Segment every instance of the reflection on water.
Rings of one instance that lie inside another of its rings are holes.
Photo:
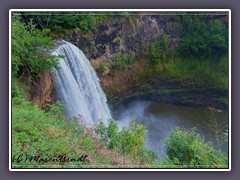
[[[220,124],[223,129],[222,129],[221,133],[225,132],[228,128],[228,113],[211,109],[212,108],[204,107],[196,108],[176,106],[172,105],[166,105],[159,103],[153,102],[139,101],[135,101],[128,104],[126,110],[119,115],[116,119],[117,122],[120,127],[127,126],[132,118],[136,119],[137,123],[144,125],[148,131],[147,134],[147,138],[146,147],[156,152],[161,156],[164,156],[164,145],[163,141],[170,135],[171,130],[177,127],[184,128],[191,128],[196,127],[198,132],[204,137],[205,142],[210,141],[214,142],[214,147],[217,148],[218,147],[216,142],[215,133],[211,130],[210,126],[213,122],[214,118],[219,126]],[[224,143],[222,147],[222,151],[226,154],[228,153],[228,143]]]

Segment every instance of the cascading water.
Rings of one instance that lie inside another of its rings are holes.
[[[58,46],[58,48],[51,53],[54,55],[62,55],[65,57],[59,61],[59,65],[60,69],[54,70],[56,75],[55,78],[55,84],[56,92],[58,99],[64,102],[64,111],[66,116],[79,116],[83,117],[84,123],[91,125],[95,122],[101,120],[106,124],[107,120],[111,117],[110,111],[107,104],[107,100],[105,95],[103,91],[100,86],[99,79],[96,74],[89,61],[86,57],[82,51],[72,44],[62,40],[62,44]]]

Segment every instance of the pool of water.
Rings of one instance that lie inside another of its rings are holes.
[[[143,124],[148,131],[146,135],[147,139],[146,146],[149,149],[155,151],[159,155],[163,157],[165,153],[164,152],[164,140],[170,135],[171,131],[177,127],[190,129],[191,128],[196,127],[198,133],[200,133],[202,137],[204,137],[205,142],[212,141],[215,148],[219,148],[216,141],[215,134],[210,126],[217,122],[217,123],[222,129],[221,134],[225,132],[228,128],[228,113],[207,107],[194,108],[190,107],[184,107],[171,105],[167,105],[155,102],[138,101],[134,101],[126,105],[126,109],[117,117],[116,116],[116,121],[120,127],[127,126],[133,117],[135,118],[138,124]],[[222,151],[226,154],[228,154],[228,143],[224,141],[221,145]]]

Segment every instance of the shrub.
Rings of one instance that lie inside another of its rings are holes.
[[[216,151],[213,147],[211,143],[205,143],[203,138],[198,133],[197,134],[195,129],[188,130],[176,128],[177,129],[173,130],[170,136],[166,141],[166,150],[167,160],[169,164],[177,165],[190,168],[213,168],[217,167],[222,168],[226,168],[227,164],[226,163],[227,158],[219,151]]]
[[[137,124],[135,119],[132,119],[132,120],[128,127],[124,127],[120,132],[117,125],[112,118],[111,120],[110,118],[108,127],[105,127],[103,123],[100,123],[98,127],[98,133],[103,140],[107,143],[110,149],[117,149],[119,153],[125,156],[130,156],[145,163],[153,163],[156,159],[156,154],[152,151],[147,150],[145,147],[146,138],[145,135],[146,131],[143,125],[139,125]]]

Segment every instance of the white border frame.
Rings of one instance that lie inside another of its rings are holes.
[[[231,9],[10,9],[9,12],[9,171],[231,171]],[[87,12],[92,11],[96,12],[101,11],[112,12],[121,11],[125,11],[129,12],[130,11],[137,12],[141,11],[150,12],[220,12],[224,11],[229,13],[229,90],[228,88],[229,94],[229,148],[229,168],[227,169],[146,169],[142,168],[136,169],[96,169],[63,169],[65,168],[59,169],[27,169],[29,168],[23,169],[15,169],[11,167],[11,162],[12,158],[11,155],[12,151],[11,146],[11,129],[12,115],[11,110],[12,112],[11,83],[11,71],[12,67],[11,54],[12,54],[11,49],[11,13],[15,11],[22,12],[34,12],[47,11],[56,12],[56,11],[60,12],[83,11]]]

